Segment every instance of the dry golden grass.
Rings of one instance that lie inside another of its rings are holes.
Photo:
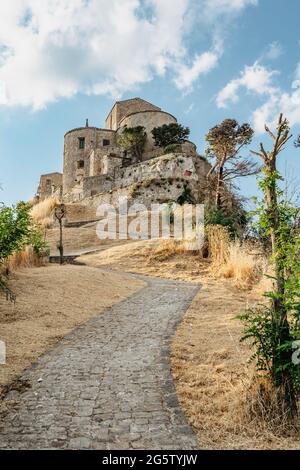
[[[179,241],[172,239],[166,239],[168,240],[163,240],[154,245],[148,257],[148,261],[152,262],[153,261],[163,261],[177,255],[181,255],[185,254],[189,251],[188,248],[188,242],[183,241]]]
[[[16,269],[40,266],[45,265],[45,259],[35,253],[33,248],[30,246],[26,246],[22,251],[13,253],[4,263],[3,266],[4,270],[12,272],[18,270]]]
[[[231,241],[228,232],[225,227],[216,225],[207,228],[209,252],[211,260],[211,271],[215,276],[220,277],[228,278],[232,279],[235,286],[244,289],[250,289],[259,282],[266,268],[267,262],[261,255],[259,256],[251,252],[251,247],[245,243],[241,243],[239,240]]]
[[[55,197],[49,197],[38,203],[33,206],[31,210],[31,215],[34,221],[40,225],[44,227],[48,227],[52,225],[53,220],[52,216],[54,208],[59,204],[59,199]]]
[[[231,242],[229,246],[227,259],[225,260],[224,264],[220,266],[219,273],[222,277],[234,279],[235,284],[239,287],[252,287],[262,275],[262,266],[260,260],[250,253],[247,253],[246,249],[237,239],[235,242]]]
[[[175,242],[176,248],[174,248],[173,241],[166,241],[149,240],[145,241],[129,241],[125,243],[120,241],[118,246],[113,246],[93,254],[80,256],[79,260],[91,266],[100,267],[108,267],[115,270],[130,272],[134,272],[142,274],[155,276],[163,278],[196,282],[201,282],[204,274],[207,275],[209,261],[201,259],[198,253],[188,250],[179,242]]]
[[[218,225],[211,225],[206,228],[207,232],[208,240],[208,249],[210,258],[213,264],[220,266],[225,263],[228,257],[229,248],[230,240],[228,232],[226,228],[222,226]]]
[[[242,325],[236,318],[247,306],[257,303],[261,299],[251,292],[242,292],[233,287],[230,280],[203,279],[203,287],[192,303],[177,331],[172,344],[172,369],[178,396],[190,422],[198,435],[200,448],[213,449],[300,449],[299,431],[288,427],[283,413],[274,406],[274,400],[265,382],[265,397],[262,393],[261,383],[254,379],[254,372],[247,362],[251,353],[247,344],[239,341],[242,334]],[[266,413],[266,399],[272,402],[270,414]]]

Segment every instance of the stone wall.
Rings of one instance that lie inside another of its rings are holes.
[[[83,186],[82,203],[87,204],[98,205],[100,201],[110,202],[117,201],[118,197],[124,195],[139,202],[147,203],[158,202],[165,202],[171,200],[176,200],[182,193],[185,185],[188,185],[193,192],[196,203],[203,198],[205,185],[206,175],[210,168],[210,164],[200,159],[200,157],[190,156],[183,154],[171,154],[124,168],[116,169],[115,177],[103,176],[105,175],[86,178],[83,182]]]
[[[99,175],[95,176],[89,177],[83,180],[82,197],[84,198],[92,196],[100,192],[99,190],[101,190],[101,192],[105,192],[110,191],[114,188],[115,184],[113,183],[115,183],[111,177],[107,175]]]
[[[105,124],[105,128],[108,129],[117,130],[120,124],[120,121],[127,115],[134,112],[139,112],[149,110],[160,110],[160,108],[146,101],[139,98],[134,98],[128,100],[120,101],[116,102],[111,111],[106,119]]]
[[[105,140],[109,141],[111,146],[116,146],[116,133],[110,130],[100,129],[93,127],[86,127],[75,129],[66,133],[64,141],[64,160],[63,183],[63,188],[64,194],[68,193],[81,179],[90,175],[90,165],[89,158],[92,151],[96,148],[103,148],[107,151],[107,147],[103,145],[104,141]],[[84,139],[84,148],[80,148],[79,139]]]
[[[116,167],[120,167],[122,164],[122,157],[121,152],[119,147],[112,146],[108,146],[92,150],[92,151],[89,157],[89,176],[95,176],[103,174],[113,174]]]
[[[63,176],[61,173],[57,172],[53,172],[53,173],[46,174],[41,176],[37,192],[40,201],[48,197],[61,195],[62,188]]]

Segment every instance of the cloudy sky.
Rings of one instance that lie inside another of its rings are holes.
[[[284,112],[290,121],[294,135],[300,134],[300,32],[299,28],[300,0],[168,0],[12,0],[5,2],[0,0],[0,151],[1,165],[0,182],[2,186],[0,200],[10,203],[29,198],[34,194],[40,174],[62,169],[63,135],[66,130],[83,125],[88,117],[91,125],[101,126],[115,99],[139,96],[156,104],[177,116],[179,121],[190,127],[192,140],[196,142],[201,153],[205,147],[204,137],[210,127],[228,117],[250,122],[256,131],[256,138],[252,145],[254,150],[260,140],[264,140],[263,129],[265,121],[271,125],[279,112]],[[300,150],[296,151],[291,145],[282,159],[281,170],[300,176]],[[242,192],[249,196],[255,192],[255,180],[249,179],[242,182]]]

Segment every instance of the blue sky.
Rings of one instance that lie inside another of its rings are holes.
[[[139,96],[156,104],[175,115],[181,123],[191,128],[191,138],[202,152],[205,146],[204,137],[210,127],[228,117],[252,124],[256,132],[251,148],[255,149],[260,141],[264,141],[263,124],[266,120],[271,126],[279,112],[283,111],[290,121],[294,136],[300,133],[300,2],[295,0],[208,0],[51,0],[10,0],[9,5],[1,1],[0,12],[0,116],[1,200],[8,204],[31,198],[35,192],[40,174],[62,170],[63,135],[69,129],[83,125],[88,117],[90,124],[101,127],[115,99]],[[281,157],[280,168],[300,177],[300,152],[291,144]],[[255,178],[241,180],[241,194],[250,196],[256,193]]]

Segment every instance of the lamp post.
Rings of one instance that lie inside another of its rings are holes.
[[[55,213],[54,211],[55,216],[59,223],[60,231],[60,237],[58,247],[60,255],[60,263],[62,266],[63,262],[63,237],[62,224],[62,220],[65,216],[66,212],[66,208],[64,204],[60,204],[56,207],[55,208]]]

